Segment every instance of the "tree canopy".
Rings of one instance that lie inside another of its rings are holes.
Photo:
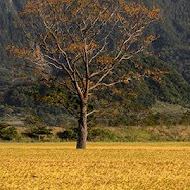
[[[138,80],[143,77],[150,75],[155,75],[156,80],[160,80],[159,75],[164,73],[160,70],[154,67],[152,71],[141,66],[141,62],[134,63],[135,67],[140,68],[135,72],[131,70],[123,72],[120,68],[121,64],[129,64],[128,60],[145,51],[151,43],[156,37],[153,35],[145,35],[145,31],[151,23],[158,21],[160,10],[156,7],[149,9],[142,3],[131,1],[128,2],[121,0],[114,1],[110,0],[103,1],[91,0],[35,0],[27,3],[20,15],[20,23],[23,28],[27,41],[27,45],[23,47],[13,46],[6,47],[16,57],[22,58],[28,61],[28,65],[48,83],[52,81],[59,86],[61,86],[70,92],[77,95],[79,100],[80,110],[78,117],[79,129],[77,144],[77,148],[85,148],[87,136],[87,117],[97,110],[88,111],[88,105],[95,90],[100,90],[104,87],[109,87],[121,83],[127,84],[134,79]]]

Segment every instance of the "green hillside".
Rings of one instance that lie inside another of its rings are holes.
[[[190,49],[189,45],[190,41],[190,1],[188,0],[143,0],[149,5],[153,4],[157,5],[161,8],[162,12],[162,20],[160,24],[153,29],[161,37],[153,44],[156,52],[161,55],[162,59],[170,64],[174,65],[187,81],[190,82]]]
[[[104,91],[101,95],[102,99],[110,99],[114,102],[122,104],[129,98],[128,96],[129,92],[137,94],[137,98],[131,98],[132,104],[133,106],[140,105],[147,107],[151,107],[158,101],[165,102],[169,104],[178,104],[184,107],[189,107],[190,103],[190,49],[189,45],[190,39],[190,2],[187,0],[143,0],[148,6],[157,5],[161,7],[163,18],[161,22],[150,29],[160,36],[159,39],[154,42],[153,47],[156,54],[161,54],[160,58],[154,57],[149,57],[141,56],[140,61],[149,69],[156,67],[167,72],[169,72],[162,77],[162,82],[158,83],[151,78],[147,78],[139,83],[132,83],[129,89],[122,86],[125,91],[125,97],[120,98],[116,95],[112,94],[112,91],[109,92],[107,97],[104,97]],[[0,81],[0,118],[6,118],[8,114],[13,117],[25,117],[29,112],[40,117],[47,123],[51,125],[57,125],[66,119],[72,124],[72,119],[63,107],[58,107],[50,105],[46,105],[42,102],[36,101],[33,92],[39,91],[43,89],[43,85],[34,83],[29,77],[23,77],[23,73],[19,66],[21,61],[10,59],[8,56],[4,48],[7,44],[24,44],[22,35],[22,31],[19,27],[16,21],[16,16],[18,11],[21,10],[26,0],[1,0],[0,3]],[[49,92],[46,88],[45,93]],[[125,117],[124,110],[123,112],[123,117]]]

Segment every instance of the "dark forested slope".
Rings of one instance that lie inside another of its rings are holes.
[[[169,73],[164,76],[161,84],[155,83],[155,81],[147,79],[137,86],[134,90],[139,96],[135,103],[146,105],[151,100],[152,105],[156,99],[166,102],[185,105],[189,104],[190,100],[190,88],[188,83],[190,83],[190,27],[190,0],[143,0],[148,6],[157,5],[161,7],[163,18],[159,24],[149,29],[161,37],[152,45],[156,53],[161,55],[162,62],[157,58],[142,58],[142,61],[148,65],[151,68],[153,64],[160,69],[169,71]],[[28,89],[31,89],[31,84],[26,81],[19,83],[15,76],[19,74],[19,68],[12,65],[19,65],[19,61],[9,59],[4,47],[9,44],[23,44],[22,32],[16,21],[16,16],[19,10],[20,11],[27,0],[1,0],[0,3],[0,94],[1,98],[0,99],[1,106],[0,114],[6,114],[7,108],[15,109],[18,112],[28,109],[34,109],[39,116],[55,115],[59,116],[62,112],[59,108],[57,111],[55,107],[45,107],[43,104],[35,103],[28,94]],[[3,97],[4,91],[6,93]],[[8,110],[12,113],[12,111]]]
[[[188,0],[143,0],[149,5],[157,5],[161,8],[162,12],[162,20],[160,24],[154,28],[155,32],[161,37],[154,43],[154,47],[157,53],[161,54],[161,58],[167,62],[175,66],[177,69],[190,84],[190,1]]]
[[[154,43],[154,47],[156,52],[160,53],[165,61],[170,63],[176,67],[183,75],[187,79],[189,79],[190,75],[188,74],[189,70],[190,60],[190,49],[189,45],[190,41],[190,0],[142,0],[149,6],[155,5],[160,7],[162,11],[162,21],[152,29],[161,37]],[[20,31],[18,28],[16,23],[13,18],[25,3],[28,0],[1,0],[0,3],[0,50],[1,54],[0,59],[0,63],[2,66],[2,63],[7,64],[7,59],[6,54],[3,49],[3,45],[10,43],[23,43],[20,35]]]

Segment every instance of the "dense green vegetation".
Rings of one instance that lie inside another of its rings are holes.
[[[123,127],[112,127],[98,126],[89,128],[88,137],[88,141],[121,142],[145,142],[150,141],[154,142],[159,141],[190,141],[190,130],[189,126],[179,125],[181,126],[158,126],[136,127],[137,126],[131,127],[127,126]],[[76,141],[77,135],[77,128],[72,128],[74,127],[69,128],[55,127],[48,128],[44,126],[36,127],[30,127],[32,126],[24,127],[12,127],[2,123],[0,123],[0,141],[5,140],[3,141],[34,142],[53,142],[72,141]]]
[[[188,112],[190,101],[190,52],[189,45],[190,35],[189,14],[190,2],[187,0],[143,0],[148,6],[157,5],[161,7],[163,14],[163,19],[161,23],[151,28],[155,33],[160,36],[154,43],[152,48],[154,49],[155,53],[160,55],[160,57],[149,57],[145,56],[138,59],[149,69],[155,67],[168,72],[162,78],[162,82],[159,83],[150,77],[146,78],[139,83],[135,82],[131,83],[129,88],[122,86],[116,86],[125,90],[122,95],[114,94],[114,90],[106,91],[97,95],[102,101],[101,106],[109,112],[105,113],[102,109],[100,114],[93,117],[90,125],[96,125],[100,123],[111,126],[124,125],[156,125],[160,123],[170,125],[183,123],[182,118],[186,124],[189,124],[188,116]],[[2,0],[0,3],[0,89],[0,116],[1,120],[10,121],[11,117],[22,118],[31,122],[31,117],[40,117],[43,122],[49,125],[56,125],[71,126],[76,125],[76,121],[69,114],[63,106],[53,104],[41,101],[37,97],[50,96],[57,90],[59,93],[59,89],[49,89],[43,84],[35,83],[32,76],[29,77],[25,75],[20,67],[20,60],[13,60],[9,58],[4,48],[7,44],[23,44],[22,32],[16,21],[16,17],[17,11],[21,10],[26,0],[16,0],[10,1]],[[152,109],[157,101],[164,102],[171,104],[180,104],[185,110],[182,114],[180,110],[176,113],[161,113]],[[74,100],[73,97],[67,97],[68,101]],[[101,107],[94,102],[91,106]],[[132,67],[130,63],[128,67]]]
[[[149,6],[153,4],[154,5],[158,5],[161,9],[163,13],[163,18],[160,24],[153,29],[160,37],[153,45],[156,52],[161,55],[161,58],[170,64],[174,65],[187,81],[190,82],[190,51],[189,47],[190,37],[190,24],[189,26],[190,18],[190,0],[144,0]]]

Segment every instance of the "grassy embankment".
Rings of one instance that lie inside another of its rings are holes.
[[[101,141],[108,142],[145,142],[152,141],[150,142],[181,141],[190,141],[190,126],[161,126],[139,127],[132,126],[118,127],[103,127],[99,126],[94,128],[89,129],[88,140],[97,142]],[[49,136],[45,136],[40,139],[43,141],[53,142],[62,141],[74,141],[75,139],[76,134],[73,134],[76,132],[71,129],[59,127],[51,127],[52,131],[53,134]],[[32,138],[34,139],[29,138],[25,135],[23,134],[31,128],[29,127],[17,127],[18,135],[19,133],[20,138],[16,139],[16,141],[25,142],[38,141],[38,138]],[[67,131],[64,133],[65,129]]]

